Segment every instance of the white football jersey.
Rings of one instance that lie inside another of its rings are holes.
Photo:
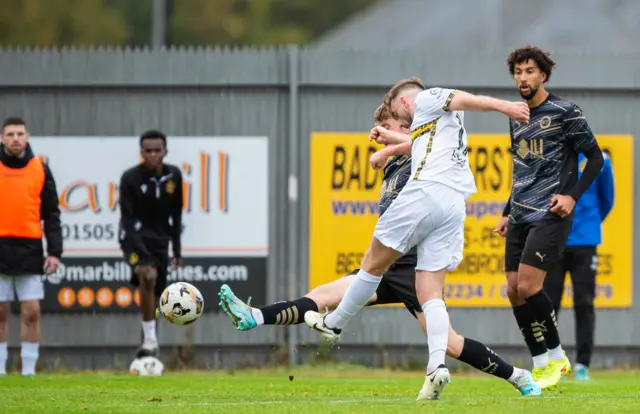
[[[412,180],[418,180],[439,182],[463,193],[466,199],[477,191],[473,175],[469,165],[467,143],[467,136],[464,126],[464,111],[449,111],[448,107],[457,90],[438,88],[432,88],[421,92],[416,96],[414,118],[411,126],[412,146]]]

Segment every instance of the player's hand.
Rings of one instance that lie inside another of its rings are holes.
[[[551,201],[551,207],[550,211],[558,215],[563,218],[569,216],[573,210],[575,206],[576,202],[571,196],[565,195],[555,195]]]
[[[397,144],[403,142],[403,141],[394,136],[392,132],[381,126],[376,126],[370,131],[369,140],[375,140],[379,144],[386,145]]]
[[[172,268],[175,270],[181,268],[182,264],[182,259],[179,257],[173,257],[172,260]]]
[[[43,268],[45,275],[50,275],[56,273],[56,272],[58,268],[61,264],[61,262],[59,258],[52,256],[48,256],[45,260]]]
[[[502,112],[509,117],[514,120],[521,123],[528,123],[530,116],[530,110],[528,106],[525,102],[508,102],[505,106]]]
[[[369,136],[369,140],[371,141],[375,141],[379,144],[381,144],[386,145],[390,143],[388,140],[388,133],[389,131],[385,128],[380,126],[376,126],[371,129]]]
[[[384,167],[387,161],[388,157],[388,156],[384,150],[382,150],[375,152],[370,158],[370,163],[373,169],[379,169]]]
[[[497,226],[493,231],[497,233],[501,236],[505,238],[507,233],[509,221],[509,217],[506,217],[502,216]]]

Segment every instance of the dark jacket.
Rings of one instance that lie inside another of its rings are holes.
[[[183,179],[180,169],[176,166],[164,163],[162,173],[158,176],[153,175],[147,168],[140,164],[125,171],[121,177],[119,202],[121,215],[119,229],[120,241],[121,245],[128,245],[128,249],[135,252],[141,262],[150,259],[153,254],[166,250],[171,242],[174,257],[181,257],[181,242],[183,195]]]
[[[44,258],[43,238],[38,239],[9,236],[0,236],[0,275],[36,275],[43,274]],[[55,181],[51,172],[47,165],[43,161],[42,166],[44,170],[44,181],[40,195],[41,200],[40,217],[44,224],[43,233],[46,238],[48,255],[61,258],[63,250],[63,240],[61,228],[60,213],[58,197]],[[13,157],[6,152],[4,147],[0,144],[0,162],[6,167],[12,169],[24,169],[34,157],[32,149],[28,145],[24,156],[20,158]],[[0,188],[1,199],[0,204],[4,200],[10,201],[12,195],[7,193],[8,189]],[[2,220],[8,220],[5,216]]]

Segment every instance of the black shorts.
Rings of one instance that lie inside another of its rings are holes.
[[[572,225],[572,221],[558,218],[549,218],[530,223],[509,223],[506,237],[505,254],[505,272],[516,272],[520,264],[525,264],[547,272],[562,258]]]
[[[169,263],[168,248],[163,248],[149,249],[149,246],[146,246],[151,255],[150,260],[139,260],[136,252],[131,243],[125,242],[121,242],[121,249],[125,259],[131,268],[131,276],[130,283],[134,286],[139,286],[139,281],[134,271],[134,267],[137,265],[145,265],[149,264],[155,266],[157,271],[157,276],[155,284],[155,293],[159,298],[167,285],[167,275]]]
[[[366,306],[402,303],[413,316],[417,318],[417,313],[422,313],[423,311],[417,297],[415,285],[416,277],[415,263],[398,263],[394,263],[384,275],[376,291],[377,301]],[[348,275],[354,275],[358,273],[359,269],[357,269]]]

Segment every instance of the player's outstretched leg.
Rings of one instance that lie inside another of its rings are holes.
[[[463,337],[451,330],[447,352],[448,355],[481,371],[505,380],[514,386],[522,395],[529,396],[534,396],[541,395],[541,389],[535,381],[532,375],[529,371],[519,368],[513,366],[504,360],[492,350],[482,343],[470,338]]]
[[[262,325],[270,325],[285,326],[303,323],[305,314],[310,311],[316,312],[320,309],[335,309],[343,298],[348,287],[356,277],[357,270],[348,275],[330,282],[318,286],[302,297],[294,300],[281,301],[259,308],[246,304],[235,296],[228,285],[223,285],[219,293],[221,307],[230,317],[232,322],[239,330],[246,331]],[[369,302],[374,301],[377,296],[373,296]]]
[[[260,308],[254,308],[237,298],[229,286],[225,284],[221,288],[219,294],[221,307],[231,319],[232,323],[241,331],[247,331],[261,325],[290,325],[299,324],[303,322],[304,315],[309,311],[318,311],[317,303],[310,298],[304,297],[291,301],[285,301],[279,302]]]
[[[446,355],[452,358],[465,363],[478,370],[506,381],[516,388],[523,395],[541,395],[540,387],[536,384],[531,373],[524,369],[513,366],[504,360],[496,353],[484,344],[473,339],[464,337],[459,334],[450,326]],[[426,324],[423,312],[418,312],[417,318],[424,334],[426,335]]]
[[[251,311],[251,309],[248,304],[237,298],[229,286],[225,284],[221,288],[219,294],[220,302],[219,304],[223,310],[231,319],[232,323],[236,326],[238,330],[243,331],[249,330],[254,328],[257,326],[257,322]]]
[[[331,346],[338,341],[343,329],[351,318],[363,308],[371,299],[379,287],[382,276],[396,259],[401,256],[401,252],[385,246],[377,238],[373,236],[371,244],[362,261],[361,267],[355,278],[349,285],[342,300],[334,312],[326,314],[320,314],[319,312],[309,311],[304,316],[306,324],[313,330],[320,333]]]

